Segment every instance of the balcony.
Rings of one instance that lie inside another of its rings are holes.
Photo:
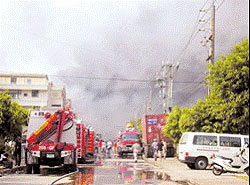
[[[5,89],[14,90],[48,90],[48,85],[32,85],[16,84],[0,84],[0,89],[4,89],[5,91]]]

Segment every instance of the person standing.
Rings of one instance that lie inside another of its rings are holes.
[[[15,156],[15,164],[16,166],[20,166],[21,162],[21,137],[17,137],[19,138],[16,138],[15,145],[14,158]]]
[[[135,162],[137,163],[138,158],[138,154],[140,150],[140,145],[138,143],[134,143],[136,144],[133,144],[132,148]]]
[[[154,139],[154,143],[153,141],[152,146],[154,158],[155,162],[157,159],[157,147],[158,143],[156,139]]]
[[[161,160],[162,160],[162,158],[163,146],[164,146],[162,141],[160,140],[157,145],[157,152]]]
[[[106,154],[106,142],[104,141],[102,141],[102,146],[101,150],[103,157],[104,158]]]
[[[102,150],[101,152],[102,148],[102,140],[100,138],[98,145],[98,153],[101,154]]]
[[[114,143],[114,154],[117,154],[117,147],[118,145],[116,140]]]
[[[107,156],[110,160],[111,156],[111,152],[113,144],[111,141],[108,141],[107,144]]]
[[[167,145],[166,141],[163,141],[163,156],[165,160],[167,156]]]

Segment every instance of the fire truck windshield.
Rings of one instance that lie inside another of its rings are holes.
[[[138,142],[139,140],[139,135],[133,134],[125,134],[124,136],[123,134],[122,140],[125,141],[133,141]]]

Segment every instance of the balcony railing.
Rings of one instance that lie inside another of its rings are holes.
[[[20,84],[0,84],[0,89],[4,89],[15,90],[13,89],[18,90],[48,90],[48,85],[30,85],[26,84],[28,85]]]

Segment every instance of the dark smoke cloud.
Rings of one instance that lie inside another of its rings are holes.
[[[78,66],[67,70],[67,74],[94,77],[114,78],[137,79],[154,80],[156,73],[160,70],[160,61],[165,61],[169,58],[175,61],[180,63],[179,71],[175,73],[174,96],[174,104],[181,106],[189,106],[197,101],[197,99],[203,99],[207,93],[207,89],[204,84],[204,80],[207,70],[207,48],[202,48],[199,43],[201,38],[200,35],[193,42],[181,61],[176,61],[175,60],[182,53],[179,53],[191,34],[195,19],[200,7],[204,2],[191,1],[191,2],[184,1],[170,2],[165,1],[157,2],[147,2],[145,1],[132,6],[132,8],[121,8],[118,13],[111,4],[105,4],[105,6],[111,16],[107,19],[104,18],[101,27],[101,31],[97,33],[98,38],[102,38],[101,42],[93,38],[93,43],[82,43],[81,47],[77,48],[74,55],[75,60]],[[153,113],[162,113],[161,103],[159,97],[159,90],[155,87],[155,83],[122,82],[113,80],[108,81],[94,80],[85,80],[75,83],[73,79],[64,80],[64,82],[70,86],[76,88],[81,84],[82,94],[86,94],[88,103],[87,108],[82,105],[80,106],[74,103],[74,106],[84,114],[88,114],[88,112],[98,118],[97,122],[93,123],[96,128],[104,125],[110,125],[109,129],[102,132],[108,136],[111,132],[113,136],[121,129],[126,122],[143,113],[143,106],[146,98],[149,94],[151,88],[153,91]],[[245,6],[246,2],[239,3],[235,9],[231,9],[235,5],[235,1],[230,0],[225,3],[218,16],[217,30],[218,34],[216,42],[218,46],[217,53],[223,53],[231,47],[233,43],[238,42],[244,37],[248,37],[247,33],[248,29],[246,21],[247,14]],[[237,12],[239,16],[233,16]],[[225,22],[230,22],[230,24],[225,24]],[[100,111],[96,111],[97,106]],[[231,31],[235,29],[239,31]]]
[[[193,41],[185,53],[181,52],[188,40],[193,30],[198,13],[205,0],[180,0],[148,1],[104,1],[100,2],[90,1],[62,1],[58,2],[28,1],[7,3],[0,11],[0,20],[15,27],[1,26],[1,39],[6,38],[4,44],[0,39],[0,62],[10,66],[24,67],[18,70],[35,67],[37,72],[44,70],[48,73],[54,69],[60,72],[55,76],[50,76],[50,80],[56,84],[61,83],[66,86],[68,97],[72,98],[74,110],[81,114],[83,120],[88,124],[92,125],[105,136],[115,136],[121,128],[124,128],[125,123],[143,114],[145,102],[149,95],[149,91],[153,90],[153,113],[162,113],[162,103],[159,97],[159,91],[153,82],[143,82],[112,80],[113,79],[131,79],[154,80],[156,74],[160,69],[161,62],[170,60],[180,64],[179,70],[174,74],[174,104],[181,106],[189,106],[207,95],[207,89],[202,82],[207,71],[207,61],[208,49],[202,47],[200,43],[204,36],[201,32]],[[227,54],[235,43],[239,43],[244,37],[248,37],[249,27],[249,4],[248,0],[227,0],[217,12],[216,17],[216,56]],[[12,62],[17,55],[18,65]],[[84,77],[91,77],[99,79],[89,79]],[[217,4],[223,1],[216,0]]]

